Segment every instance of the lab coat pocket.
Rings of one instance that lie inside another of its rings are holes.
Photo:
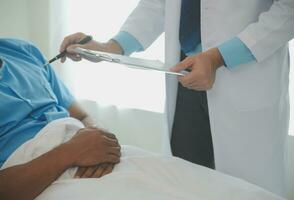
[[[238,87],[240,88],[233,87],[230,92],[230,96],[231,102],[234,108],[239,111],[252,111],[262,109],[269,106],[273,105],[279,100],[278,95],[270,94],[272,93],[266,92],[267,88],[260,89],[259,91],[255,89],[257,88],[245,87]],[[242,91],[241,93],[237,93],[238,91]]]
[[[270,106],[276,103],[280,98],[282,94],[282,90],[281,79],[279,71],[275,69],[276,73],[273,73],[273,70],[267,70],[267,68],[272,66],[260,66],[252,64],[254,65],[240,66],[241,69],[235,71],[231,71],[228,78],[232,80],[228,82],[236,84],[229,84],[227,85],[229,97],[232,105],[236,110],[243,111],[257,110],[266,107]]]

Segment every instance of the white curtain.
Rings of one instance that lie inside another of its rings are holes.
[[[291,63],[290,68],[290,83],[289,87],[290,97],[290,120],[289,135],[294,136],[294,68],[293,70],[294,64],[294,39],[289,43],[290,51],[290,59]]]

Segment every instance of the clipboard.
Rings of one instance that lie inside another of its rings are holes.
[[[161,72],[167,74],[182,76],[186,75],[188,73],[187,71],[177,72],[173,72],[168,69],[165,65],[165,64],[160,61],[156,60],[150,60],[138,58],[109,53],[99,51],[95,51],[82,48],[78,47],[74,49],[74,52],[78,54],[84,58],[92,62],[97,62],[104,61],[116,63],[124,65],[127,67],[145,70],[153,70]]]

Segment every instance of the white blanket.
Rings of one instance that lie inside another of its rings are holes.
[[[121,162],[115,167],[112,173],[99,179],[73,179],[76,168],[67,170],[62,176],[37,197],[38,200],[67,200],[65,199],[78,200],[82,199],[91,200],[199,200],[228,200],[232,199],[237,200],[274,200],[283,199],[258,187],[243,181],[220,173],[213,170],[190,163],[178,158],[162,156],[146,152],[137,148],[123,145]],[[17,149],[2,166],[3,169],[12,166],[30,161],[60,144],[65,142],[71,138],[83,125],[77,120],[70,118],[57,120],[49,124],[36,135],[36,137],[27,142]]]

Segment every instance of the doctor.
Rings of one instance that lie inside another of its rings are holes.
[[[284,158],[289,117],[288,82],[289,65],[288,42],[294,35],[294,0],[200,0],[163,0],[141,0],[136,8],[128,18],[118,34],[105,44],[93,41],[85,45],[74,45],[85,36],[81,32],[66,37],[60,48],[60,52],[67,48],[69,58],[77,61],[81,59],[78,55],[73,54],[73,49],[78,46],[90,49],[128,55],[136,51],[141,51],[147,48],[164,31],[166,35],[165,49],[166,61],[167,66],[174,66],[171,71],[178,71],[188,68],[192,71],[184,77],[178,79],[172,76],[166,76],[167,94],[166,115],[167,125],[165,135],[171,139],[171,149],[173,154],[199,164],[213,168],[215,163],[215,168],[219,171],[241,178],[285,197],[285,183]],[[213,148],[211,141],[212,134]]]

